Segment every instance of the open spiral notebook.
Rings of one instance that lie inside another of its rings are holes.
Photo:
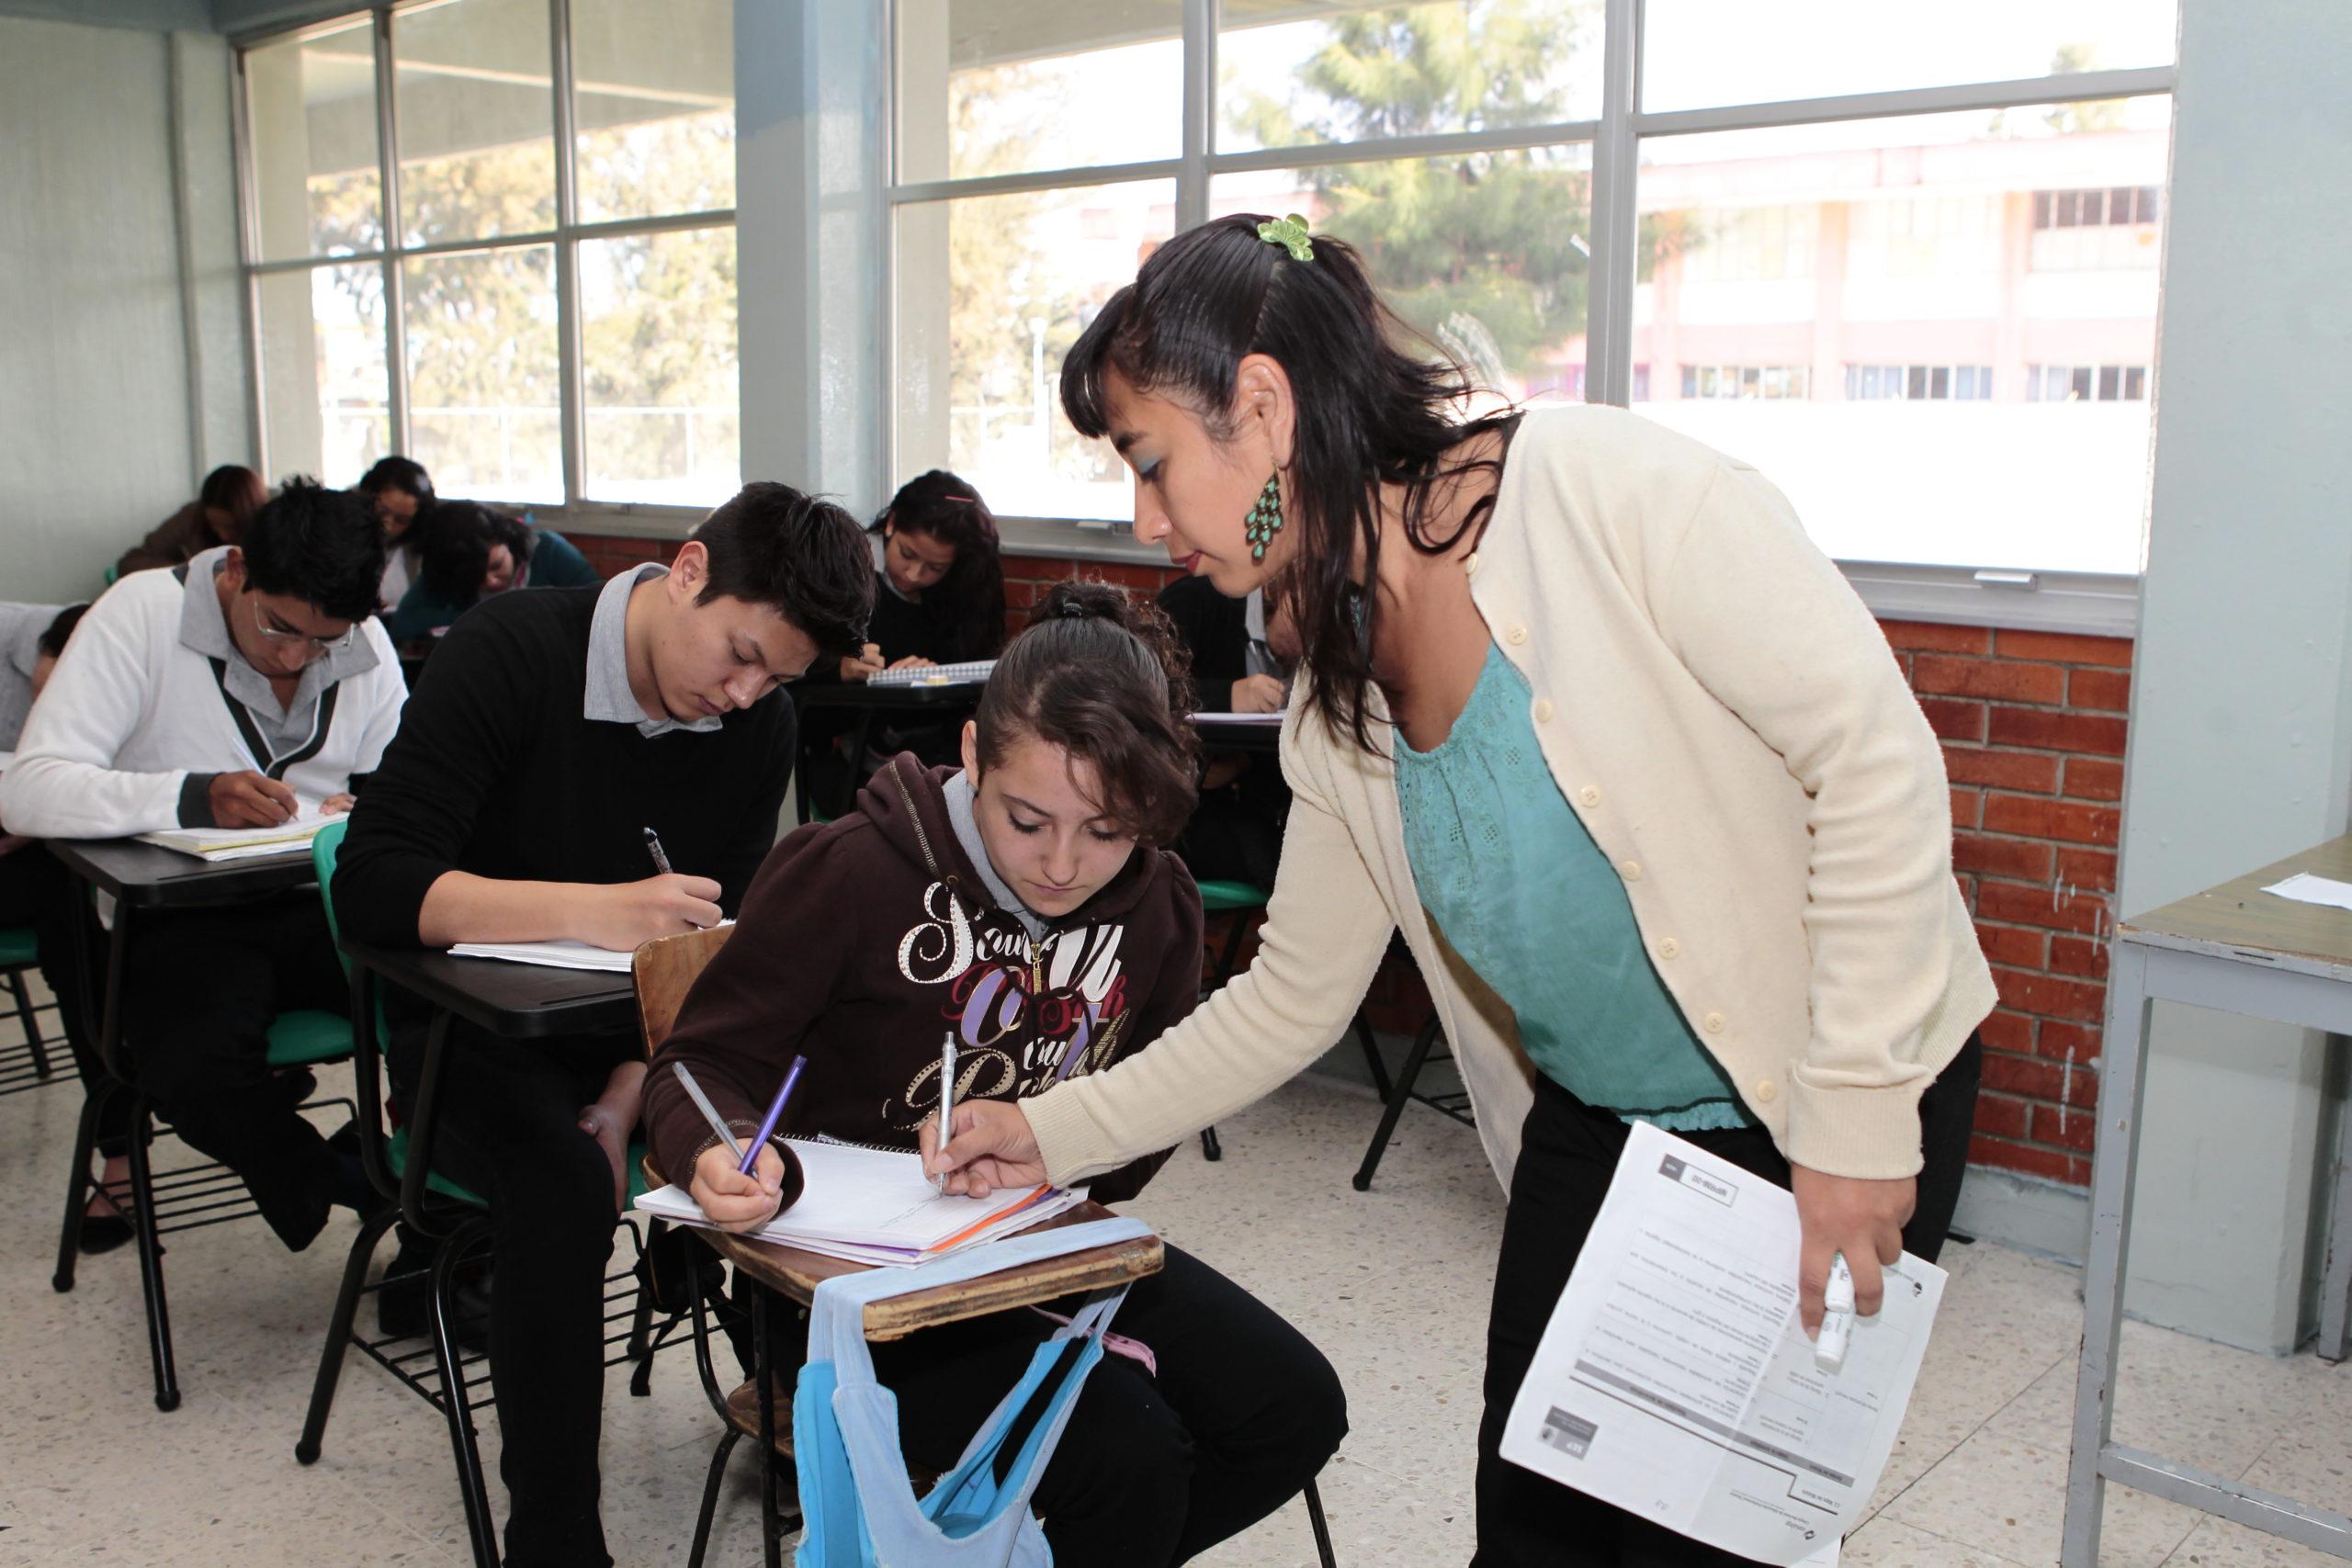
[[[1086,1199],[1085,1190],[1045,1186],[975,1198],[944,1195],[933,1188],[916,1154],[830,1141],[786,1139],[800,1161],[806,1181],[802,1196],[756,1235],[761,1239],[862,1263],[899,1266],[919,1263],[1012,1234],[1070,1209]],[[636,1208],[673,1223],[708,1227],[710,1223],[684,1188],[673,1184],[639,1196]]]

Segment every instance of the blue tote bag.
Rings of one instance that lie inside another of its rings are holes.
[[[1042,1340],[1024,1374],[980,1427],[955,1466],[918,1500],[906,1472],[894,1394],[876,1381],[862,1324],[866,1303],[982,1276],[1029,1262],[1149,1235],[1150,1228],[1135,1219],[1114,1218],[1010,1238],[910,1269],[880,1269],[823,1280],[815,1292],[808,1332],[808,1359],[798,1378],[792,1421],[804,1534],[795,1557],[798,1568],[1047,1568],[1052,1554],[1028,1505],[1086,1378],[1103,1352],[1102,1337],[1125,1291],[1098,1294],[1068,1325]],[[1034,1400],[1043,1406],[1034,1423],[1021,1420]]]

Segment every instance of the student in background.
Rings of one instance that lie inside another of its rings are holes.
[[[410,643],[448,626],[481,599],[518,588],[594,586],[603,581],[582,554],[559,533],[539,529],[518,516],[471,502],[440,502],[417,529],[420,574],[386,620],[396,645]]]
[[[14,832],[0,818],[0,925],[34,931],[41,976],[58,1003],[58,1023],[85,1085],[97,1082],[104,1073],[83,1009],[83,993],[73,961],[74,908],[64,865],[28,837]],[[75,626],[89,607],[86,604],[64,607],[0,604],[0,753],[14,750],[33,703],[40,697]],[[110,1250],[130,1238],[130,1227],[106,1195],[93,1193],[80,1240],[81,1251],[91,1255]],[[111,1103],[99,1136],[106,1183],[119,1180],[128,1173],[122,1136],[130,1108],[127,1100]],[[94,942],[104,940],[87,907],[79,909]]]
[[[405,946],[567,938],[614,950],[710,925],[734,911],[772,842],[793,759],[794,712],[781,683],[863,643],[872,589],[870,560],[854,518],[782,484],[754,483],[709,515],[666,568],[648,564],[603,585],[498,595],[453,626],[348,830],[332,891],[345,931],[368,942]],[[458,1023],[442,1070],[435,1166],[490,1200],[499,1270],[490,1306],[489,1349],[511,1506],[505,1560],[515,1568],[607,1564],[598,1512],[604,1271],[627,1179],[626,1150],[644,1072],[639,1032],[520,1043]],[[418,1080],[426,1023],[423,1004],[394,991],[387,999],[395,1097],[405,1100]],[[657,834],[674,871],[656,869],[646,829]]]
[[[1184,577],[1164,588],[1158,598],[1191,655],[1203,711],[1245,714],[1280,713],[1287,705],[1291,671],[1297,649],[1288,623],[1278,618],[1270,631],[1263,589],[1253,589],[1245,599],[1227,598],[1205,577]],[[1280,856],[1283,826],[1292,804],[1291,792],[1272,757],[1227,750],[1209,754],[1204,761],[1200,804],[1174,847],[1197,879],[1238,880],[1271,888]]]
[[[204,551],[238,542],[247,520],[267,499],[267,488],[260,477],[250,468],[232,465],[217,468],[204,479],[198,496],[149,533],[140,544],[125,551],[117,563],[118,575],[179,564]]]
[[[416,522],[435,504],[435,490],[429,475],[422,465],[405,457],[388,457],[372,465],[358,483],[357,491],[368,501],[380,522],[387,547],[385,574],[377,597],[381,609],[397,606],[406,593],[419,567]]]
[[[174,828],[270,826],[304,806],[346,808],[358,779],[374,770],[399,723],[406,689],[389,640],[371,615],[384,552],[381,527],[356,497],[295,479],[249,520],[241,544],[206,552],[177,568],[126,577],[89,609],[66,646],[0,784],[0,818],[15,830],[41,837],[108,838]],[[237,1172],[279,1239],[295,1251],[309,1245],[337,1201],[358,1210],[375,1201],[354,1157],[333,1147],[295,1109],[310,1089],[308,1074],[274,1075],[267,1064],[266,1027],[277,1013],[299,1007],[347,1012],[348,991],[316,893],[305,888],[242,906],[143,915],[127,950],[122,997],[123,1038],[141,1087],[187,1143]]]
[[[904,484],[868,529],[877,546],[876,607],[866,646],[858,656],[839,661],[838,673],[842,681],[861,681],[880,670],[974,661],[992,658],[1004,644],[1004,605],[999,535],[995,520],[975,487],[951,472],[933,469]]]
[[[1186,716],[1192,693],[1163,617],[1104,584],[1057,583],[1000,660],[975,718],[961,728],[962,767],[929,769],[902,753],[868,782],[853,814],[799,829],[771,854],[746,898],[740,927],[692,989],[655,1068],[683,1062],[733,1129],[749,1137],[793,1055],[808,1057],[790,1128],[910,1150],[940,1105],[941,1029],[956,1032],[958,1095],[1010,1101],[1130,1057],[1193,1009],[1199,985],[1203,915],[1192,878],[1164,848],[1191,808],[1196,740]],[[1035,1497],[1056,1564],[1148,1568],[1185,1562],[1277,1509],[1320,1470],[1345,1432],[1345,1399],[1329,1362],[1281,1316],[1188,1253],[1169,1246],[1162,1272],[1134,1283],[1114,1326],[1155,1364],[1114,1354],[1092,1371]],[[896,1393],[905,1453],[916,1466],[944,1472],[1023,1370],[1052,1325],[1034,1312],[1013,1310],[874,1347],[876,1375]],[[656,1164],[730,1229],[755,1229],[775,1212],[786,1169],[773,1145],[745,1177],[669,1071],[656,1070],[646,1091],[649,1140]],[[1091,1195],[1106,1202],[1131,1199],[1170,1155],[1162,1148],[1096,1179]]]

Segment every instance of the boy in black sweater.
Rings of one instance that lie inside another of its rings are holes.
[[[733,912],[772,842],[793,755],[794,711],[778,687],[818,658],[860,646],[872,594],[870,563],[857,524],[842,510],[779,484],[755,483],[716,511],[680,548],[672,568],[642,567],[597,589],[546,589],[486,600],[454,626],[428,665],[342,849],[332,894],[345,931],[369,943],[445,946],[458,942],[571,939],[616,950],[710,924]],[[491,1305],[489,1348],[511,1504],[504,1560],[514,1568],[607,1564],[597,1505],[602,1373],[602,1289],[643,1071],[637,1032],[528,1043],[503,1040],[457,1022],[444,1058],[433,1163],[490,1201],[500,1267]],[[424,1051],[424,1008],[394,994],[389,1052],[396,1094],[414,1084]],[[676,871],[653,874],[645,829],[658,833]]]

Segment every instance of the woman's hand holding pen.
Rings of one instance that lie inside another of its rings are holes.
[[[754,1174],[747,1175],[738,1170],[736,1159],[724,1145],[715,1144],[697,1157],[688,1192],[718,1228],[743,1234],[759,1230],[778,1212],[786,1167],[774,1143],[760,1147]]]
[[[943,1190],[953,1195],[986,1196],[994,1190],[1033,1188],[1047,1180],[1042,1157],[1024,1113],[1013,1103],[985,1099],[958,1101],[953,1111],[954,1136],[944,1151],[940,1150],[936,1120],[926,1118],[920,1130],[920,1142],[926,1173],[942,1177]]]
[[[879,646],[871,642],[863,645],[859,655],[840,659],[839,672],[841,680],[846,682],[863,682],[875,673],[880,672],[885,668]]]
[[[704,877],[668,873],[637,882],[580,887],[571,936],[591,945],[618,951],[631,951],[645,942],[716,925],[722,918],[719,884]]]
[[[1809,1337],[1819,1333],[1834,1258],[1842,1252],[1851,1273],[1857,1314],[1864,1318],[1877,1314],[1883,1300],[1882,1266],[1895,1263],[1902,1255],[1902,1231],[1917,1206],[1917,1179],[1879,1179],[1838,1177],[1800,1166],[1792,1166],[1792,1188],[1799,1211],[1802,1233],[1799,1281],[1801,1323]]]

